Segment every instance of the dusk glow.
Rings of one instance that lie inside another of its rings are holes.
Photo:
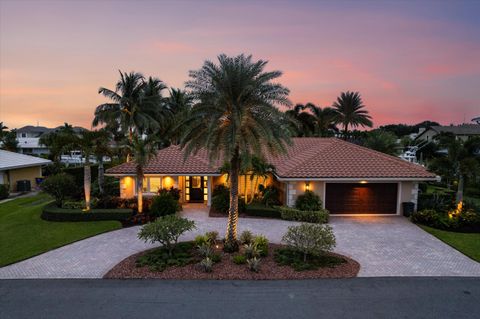
[[[389,123],[414,123],[429,119],[445,124],[468,122],[480,113],[480,22],[477,15],[480,10],[480,2],[470,1],[397,2],[391,1],[353,2],[265,1],[260,4],[246,1],[227,2],[219,1],[198,2],[110,1],[0,1],[0,119],[10,128],[38,124],[51,127],[65,122],[90,128],[95,107],[106,100],[96,92],[100,86],[113,88],[119,76],[118,71],[136,71],[158,77],[172,87],[182,87],[190,69],[199,69],[205,59],[215,60],[218,54],[253,54],[254,58],[269,60],[268,70],[278,69],[285,73],[279,80],[291,90],[292,103],[311,102],[323,107],[331,104],[341,91],[359,91],[372,116],[375,127]]]

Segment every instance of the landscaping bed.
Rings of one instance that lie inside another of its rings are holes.
[[[133,213],[133,209],[92,209],[88,212],[78,208],[60,208],[53,204],[49,204],[44,207],[42,211],[41,218],[45,220],[62,222],[69,221],[73,221],[77,222],[84,221],[104,221],[108,220],[125,221],[131,217]]]
[[[250,271],[245,264],[235,264],[233,261],[233,256],[239,253],[226,253],[222,251],[222,246],[218,245],[215,249],[215,253],[221,256],[219,262],[214,263],[211,272],[204,272],[199,266],[200,257],[195,255],[195,249],[193,243],[191,247],[192,259],[185,265],[168,267],[162,271],[156,271],[148,266],[138,266],[137,261],[147,254],[154,252],[162,248],[156,248],[133,255],[125,259],[110,270],[104,277],[108,279],[126,279],[143,278],[172,279],[190,280],[195,279],[226,280],[274,280],[297,279],[336,278],[345,278],[356,277],[361,266],[355,261],[345,256],[333,253],[325,253],[325,260],[329,261],[330,265],[327,264],[315,270],[308,270],[296,271],[293,267],[285,265],[279,265],[275,259],[277,250],[287,249],[285,245],[269,244],[269,254],[261,259],[260,271],[256,272]]]

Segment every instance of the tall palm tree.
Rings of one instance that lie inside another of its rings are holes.
[[[182,122],[187,118],[191,108],[193,104],[192,96],[185,91],[178,89],[172,88],[170,91],[170,95],[167,99],[168,109],[173,113],[173,117],[167,133],[168,135],[169,142],[176,145],[179,143],[182,135],[183,127]]]
[[[314,135],[320,137],[325,137],[332,136],[334,131],[336,130],[335,123],[337,115],[336,111],[330,107],[324,107],[323,109],[311,103],[307,103],[305,107],[311,112],[314,129]]]
[[[132,142],[129,146],[130,150],[133,155],[136,167],[136,175],[137,181],[136,185],[137,189],[137,199],[138,213],[141,214],[143,213],[143,190],[144,168],[150,159],[156,154],[157,146],[157,141],[154,135],[150,135],[146,137],[142,137],[134,134]]]
[[[92,152],[95,156],[98,164],[98,175],[97,179],[99,190],[100,196],[104,195],[104,186],[105,178],[104,171],[105,173],[104,166],[104,157],[107,156],[112,157],[113,153],[111,146],[111,140],[112,142],[111,134],[108,130],[102,129],[97,131],[97,133],[93,141],[93,148]]]
[[[355,128],[359,126],[366,127],[372,127],[373,125],[371,118],[366,109],[359,92],[352,92],[348,91],[346,92],[342,92],[341,94],[333,104],[333,107],[337,113],[336,118],[336,122],[343,125],[344,139],[347,139],[349,126]]]
[[[291,104],[288,98],[289,90],[281,85],[271,81],[281,76],[281,71],[264,72],[267,61],[252,61],[252,56],[239,55],[231,58],[222,53],[218,58],[218,64],[208,61],[198,70],[190,71],[190,79],[185,85],[197,102],[192,109],[189,118],[184,122],[187,126],[182,138],[181,145],[185,152],[185,157],[202,149],[206,149],[212,162],[222,158],[230,162],[230,204],[226,237],[226,249],[237,249],[238,197],[238,182],[241,163],[255,156],[263,157],[265,151],[277,154],[286,151],[286,146],[290,141],[291,133],[288,126],[288,121],[283,113],[277,109],[276,105],[283,105],[287,106]]]
[[[95,111],[95,116],[92,124],[95,127],[100,124],[104,124],[112,128],[116,128],[128,136],[129,143],[133,141],[134,135],[140,135],[148,131],[157,132],[164,123],[163,122],[168,116],[164,109],[162,104],[163,100],[161,93],[166,87],[162,81],[151,77],[147,81],[141,73],[132,72],[127,74],[120,71],[120,80],[118,81],[114,90],[101,87],[99,93],[110,99],[112,103],[105,103],[98,106]]]

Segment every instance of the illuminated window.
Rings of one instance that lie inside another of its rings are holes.
[[[192,176],[192,188],[201,188],[201,177],[199,176]]]
[[[147,177],[143,179],[143,191],[145,192],[152,193],[156,193],[161,187],[161,178],[159,177]]]

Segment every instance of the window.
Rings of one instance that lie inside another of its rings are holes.
[[[201,177],[199,176],[192,176],[192,188],[200,188],[201,186]]]
[[[156,193],[161,187],[161,177],[145,177],[143,181],[143,191],[149,193]]]
[[[27,136],[27,133],[21,133],[21,137],[24,138],[28,137]]]

